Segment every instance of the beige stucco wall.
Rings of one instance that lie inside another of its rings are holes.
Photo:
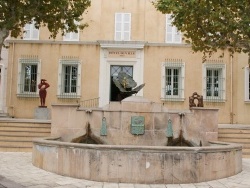
[[[7,98],[9,110],[10,115],[15,117],[32,118],[34,117],[34,109],[40,105],[39,98],[29,98],[17,97],[18,73],[18,59],[22,57],[30,55],[30,54],[35,55],[41,60],[41,78],[45,78],[51,86],[47,90],[46,106],[47,105],[49,109],[51,103],[75,103],[79,102],[79,99],[74,99],[62,100],[57,98],[58,78],[58,74],[59,60],[64,56],[77,57],[82,62],[81,69],[81,93],[82,99],[87,99],[95,97],[98,97],[98,93],[99,57],[99,48],[94,45],[68,45],[46,44],[41,44],[37,45],[33,44],[15,44],[14,54],[12,55],[13,51],[13,43],[10,49],[12,53],[10,53],[10,59],[14,60],[11,62],[8,71],[9,78],[8,79],[8,91],[11,91]]]
[[[87,22],[89,26],[80,32],[80,41],[68,42],[62,41],[63,37],[59,35],[55,40],[49,38],[49,34],[47,28],[40,28],[39,41],[27,41],[19,39],[10,39],[9,57],[7,99],[7,106],[9,114],[16,117],[29,118],[33,118],[34,109],[39,105],[39,98],[17,98],[18,63],[18,59],[24,56],[36,55],[41,61],[41,78],[46,78],[51,86],[48,90],[48,95],[46,103],[49,109],[52,103],[64,103],[69,102],[76,103],[76,99],[64,101],[57,98],[58,66],[59,60],[64,56],[75,57],[82,61],[81,72],[81,98],[77,101],[98,97],[100,92],[100,73],[107,70],[100,69],[104,59],[105,58],[101,57],[103,48],[100,41],[105,41],[112,44],[120,44],[109,49],[127,50],[138,49],[134,47],[136,42],[140,41],[144,44],[140,50],[141,59],[138,63],[142,63],[141,69],[143,81],[146,85],[143,90],[142,95],[147,98],[155,102],[165,103],[168,108],[177,109],[183,109],[188,108],[188,98],[195,91],[202,95],[202,53],[193,53],[191,48],[187,45],[183,44],[165,44],[165,16],[156,10],[150,1],[146,0],[91,0],[92,5],[84,16],[84,22]],[[221,60],[226,64],[226,98],[225,102],[215,103],[204,103],[205,107],[219,108],[219,123],[232,123],[249,124],[250,122],[248,115],[250,111],[250,103],[244,102],[245,82],[244,69],[247,65],[247,55],[234,54],[231,64],[230,56],[226,50],[224,56]],[[185,63],[185,90],[184,96],[185,100],[181,102],[168,102],[160,100],[161,94],[161,64],[166,59],[179,59]],[[120,42],[114,41],[115,14],[117,12],[131,13],[131,38],[130,47],[122,49],[123,40]],[[211,59],[217,61],[222,52],[218,52],[211,57]],[[118,62],[123,59],[115,59]],[[138,75],[138,72],[133,73]]]

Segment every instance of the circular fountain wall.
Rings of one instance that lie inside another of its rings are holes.
[[[33,164],[39,168],[62,175],[77,178],[81,178],[89,180],[109,182],[137,183],[148,184],[169,184],[194,183],[212,180],[231,176],[241,172],[242,168],[241,153],[241,146],[233,144],[226,144],[211,141],[210,146],[200,147],[174,147],[152,146],[101,145],[85,144],[81,144],[62,142],[55,140],[38,139],[34,141],[33,152]]]
[[[217,179],[232,176],[242,171],[242,149],[239,145],[217,142],[218,134],[218,109],[194,108],[183,111],[178,110],[172,111],[167,109],[162,105],[153,103],[143,98],[137,97],[131,97],[119,102],[111,103],[103,108],[97,109],[80,108],[74,105],[52,105],[52,136],[55,138],[43,139],[38,139],[34,141],[33,152],[33,164],[38,167],[48,171],[63,175],[91,180],[110,182],[162,184],[181,183],[193,183]],[[169,140],[174,140],[178,138],[182,138],[197,147],[168,147]],[[85,138],[102,144],[93,144],[71,143],[74,142],[81,142]]]

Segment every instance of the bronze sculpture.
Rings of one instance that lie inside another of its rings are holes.
[[[137,84],[131,76],[126,73],[122,71],[120,72],[119,72],[118,76],[113,78],[113,81],[116,86],[119,90],[120,92],[118,96],[118,101],[120,101],[127,97],[131,96],[133,94],[137,94],[145,85],[146,84],[142,84],[137,87],[136,88]]]
[[[38,86],[39,90],[39,94],[41,106],[39,107],[46,107],[45,104],[47,92],[46,90],[49,86],[50,88],[50,86],[46,81],[45,79],[41,79],[41,81],[39,85]]]
[[[192,96],[189,97],[189,107],[204,107],[203,100],[203,96],[202,95],[198,95],[197,91],[196,93],[195,91]],[[197,99],[198,103],[197,106],[194,102],[194,100]]]

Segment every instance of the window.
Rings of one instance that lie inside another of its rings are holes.
[[[120,41],[128,41],[130,40],[131,26],[131,14],[129,13],[116,13],[115,16],[115,39],[113,40]]]
[[[59,85],[58,88],[58,97],[61,98],[79,98],[80,96],[80,84],[81,62],[80,64],[79,60],[61,60],[60,63],[59,73],[58,80]]]
[[[79,41],[79,30],[78,28],[77,32],[69,32],[64,35],[63,40],[66,41]],[[79,25],[79,23],[75,21],[75,24],[78,25]]]
[[[20,59],[18,68],[19,72],[18,87],[18,96],[30,97],[34,97],[37,96],[38,92],[37,86],[38,82],[39,79],[40,81],[40,60],[36,59]]]
[[[28,24],[25,25],[24,30],[25,31],[24,34],[23,39],[28,40],[39,40],[39,29],[36,29],[35,27],[35,23],[33,20],[32,23]]]
[[[245,70],[245,101],[249,101],[250,103],[250,68],[248,67],[246,67]]]
[[[204,79],[203,86],[204,94],[203,92],[204,100],[212,102],[221,102],[225,101],[225,65],[223,64],[205,64],[203,65],[203,69]]]
[[[166,17],[166,43],[181,43],[182,41],[182,36],[180,32],[178,31],[176,27],[172,25],[172,21],[171,14],[167,14]]]
[[[164,62],[162,66],[162,89],[161,96],[163,100],[178,101],[183,101],[184,99],[184,71],[185,65],[182,61],[176,62],[167,61],[169,62]]]

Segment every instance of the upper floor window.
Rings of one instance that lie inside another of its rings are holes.
[[[113,40],[120,41],[129,41],[131,36],[131,13],[116,13],[115,16],[115,39]]]
[[[226,73],[225,68],[225,64],[211,64],[207,63],[203,65],[203,77],[204,75],[203,87],[204,93],[203,91],[204,100],[212,102],[221,102],[225,101],[225,85],[226,85],[225,81]]]
[[[25,25],[24,30],[24,32],[23,39],[28,40],[39,40],[39,29],[36,29],[35,26],[35,22],[33,21],[30,23]]]
[[[245,70],[245,101],[250,101],[250,68],[248,67],[246,67]]]
[[[18,96],[33,97],[37,95],[38,93],[37,85],[40,78],[40,60],[36,59],[19,59],[18,70],[19,74],[18,83]]]
[[[181,43],[182,41],[182,37],[181,32],[178,31],[176,27],[172,25],[172,21],[171,14],[166,14],[166,37],[165,42],[168,43]]]
[[[61,98],[79,98],[80,96],[80,85],[81,77],[80,79],[81,71],[81,64],[79,60],[60,60],[60,64],[58,78],[58,96]]]
[[[162,87],[161,98],[164,100],[168,100],[173,101],[171,100],[178,101],[183,101],[184,99],[184,74],[185,64],[182,62],[181,61],[177,62],[167,61],[169,62],[164,62],[162,65]]]
[[[69,32],[64,35],[63,38],[64,41],[79,41],[79,30],[78,28],[77,32]],[[75,21],[75,24],[77,24],[79,23]]]

